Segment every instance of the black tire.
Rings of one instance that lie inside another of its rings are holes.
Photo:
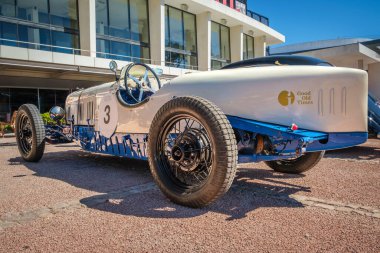
[[[319,152],[315,152],[307,153],[298,158],[285,160],[269,161],[265,162],[268,166],[277,172],[287,173],[292,174],[300,174],[309,170],[313,168],[321,159],[324,155],[325,151],[321,151]]]
[[[237,146],[234,133],[228,119],[219,108],[207,100],[197,97],[179,97],[173,99],[162,106],[153,119],[149,133],[148,149],[150,169],[155,180],[161,190],[172,202],[189,207],[198,208],[206,206],[228,191],[236,175],[237,159]],[[175,131],[178,121],[181,125],[181,118],[185,118],[186,125],[182,133],[178,133],[174,140],[172,137],[171,130]],[[181,156],[177,156],[175,150],[181,145]],[[187,170],[187,163],[191,165],[191,170]],[[198,127],[194,127],[194,122]],[[171,150],[167,150],[171,146]]]
[[[16,117],[15,126],[16,141],[17,141],[19,151],[22,157],[25,161],[32,162],[38,162],[42,157],[44,152],[45,146],[45,129],[43,121],[38,109],[35,105],[31,104],[23,104],[19,109]]]

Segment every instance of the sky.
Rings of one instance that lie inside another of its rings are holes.
[[[248,0],[248,9],[270,18],[270,26],[286,36],[286,43],[281,45],[298,43],[318,40],[344,38],[380,38],[380,0]]]

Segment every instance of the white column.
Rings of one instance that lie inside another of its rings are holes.
[[[203,71],[207,71],[211,69],[211,15],[209,12],[206,12],[199,14],[196,16],[197,20],[197,38],[198,58],[198,70]]]
[[[369,76],[368,84],[368,88],[370,93],[377,98],[380,98],[380,63],[374,63],[368,65],[368,78]]]
[[[230,28],[230,33],[231,51],[231,62],[235,62],[243,60],[243,26],[239,25],[240,26],[235,26]]]
[[[165,66],[165,9],[164,0],[149,0],[149,15],[150,29],[150,54],[152,59],[151,64]]]
[[[267,48],[266,37],[264,36],[260,36],[262,37],[255,37],[255,57],[262,57],[266,56],[266,46]]]
[[[96,57],[96,4],[95,0],[78,0],[79,14],[79,19],[80,39],[80,43],[81,49],[87,51],[82,51],[82,55]]]

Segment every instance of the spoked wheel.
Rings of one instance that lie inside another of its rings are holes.
[[[289,159],[274,161],[269,161],[265,162],[268,166],[277,172],[287,173],[292,174],[300,174],[309,170],[313,168],[321,159],[324,155],[325,151],[321,151],[319,152],[315,152],[307,153],[297,158],[293,159]]]
[[[236,140],[232,129],[225,115],[214,105],[208,101],[197,97],[179,97],[168,102],[159,110],[152,123],[149,136],[149,157],[150,167],[154,178],[163,193],[172,201],[179,204],[192,207],[202,207],[209,204],[229,189],[235,176],[237,160]]]
[[[36,106],[29,104],[25,104],[20,107],[17,114],[15,127],[16,126],[15,133],[16,131],[16,139],[18,146],[19,151],[23,159],[30,162],[38,162],[42,157],[44,152],[45,144],[45,131],[43,121]]]
[[[206,181],[209,176],[212,169],[212,154],[211,156],[212,146],[209,137],[203,125],[194,118],[188,115],[180,115],[177,117],[173,117],[166,125],[165,129],[161,132],[158,145],[160,150],[165,150],[159,155],[160,162],[168,175],[172,177],[173,181],[180,187],[184,188],[189,186],[196,187],[202,186]]]

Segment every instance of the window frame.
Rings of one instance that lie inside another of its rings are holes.
[[[46,51],[50,51],[55,52],[53,48],[64,50],[64,47],[57,46],[52,44],[53,40],[53,32],[59,32],[66,33],[72,35],[76,35],[78,38],[77,44],[79,48],[66,48],[68,49],[72,49],[74,54],[79,54],[81,46],[80,41],[80,28],[79,5],[79,0],[76,0],[76,13],[78,20],[78,29],[74,29],[62,26],[55,25],[51,23],[51,18],[50,0],[45,0],[47,1],[48,13],[49,24],[43,23],[36,23],[31,21],[18,18],[18,0],[14,0],[15,6],[14,4],[15,11],[15,17],[11,17],[5,16],[0,15],[0,22],[10,23],[16,25],[16,29],[17,45],[19,47],[24,47],[20,45],[35,45],[29,43],[35,43],[33,42],[29,42],[21,41],[20,38],[19,26],[25,26],[29,28],[36,29],[44,29],[49,31],[49,39],[51,43],[50,45],[41,44],[35,46],[39,48],[42,47],[48,48],[49,46],[51,50],[43,50]],[[0,44],[2,44],[2,41],[0,41]]]
[[[231,34],[230,27],[227,26],[216,22],[215,21],[211,21],[211,23],[214,23],[218,25],[219,31],[219,50],[221,55],[222,53],[222,40],[221,31],[221,27],[224,27],[228,29],[228,34],[229,52],[229,60],[221,58],[212,57],[212,55],[211,54],[210,60],[211,70],[215,69],[217,68],[213,68],[212,65],[213,61],[221,63],[222,67],[230,63],[231,63]],[[212,44],[212,35],[211,37],[211,46]],[[210,32],[212,32],[211,30]]]
[[[198,66],[193,66],[189,64],[185,65],[185,69],[189,69],[188,66],[192,69],[198,69],[199,62],[198,51],[198,41],[197,20],[196,15],[187,11],[182,10],[178,8],[168,5],[165,4],[165,30],[167,27],[167,33],[169,37],[168,39],[169,41],[169,45],[167,48],[166,43],[166,37],[165,38],[165,54],[167,53],[172,54],[170,53],[182,54],[183,56],[196,57],[197,65]],[[182,36],[182,40],[184,44],[184,48],[183,49],[179,49],[171,47],[171,34],[169,18],[170,17],[169,12],[170,8],[177,10],[181,12],[181,16]],[[185,49],[185,30],[184,13],[186,13],[194,17],[195,39],[195,48],[196,46],[195,52],[189,51]],[[173,63],[174,62],[167,62],[165,58],[165,65],[170,67]],[[171,61],[171,56],[170,59]]]
[[[121,57],[128,59],[123,61],[139,62],[150,63],[151,54],[150,43],[150,30],[149,1],[145,0],[146,4],[147,21],[148,27],[148,43],[141,41],[133,40],[131,34],[132,33],[131,29],[130,0],[126,0],[126,4],[128,5],[128,20],[129,34],[129,38],[119,37],[110,35],[109,29],[110,21],[110,15],[109,0],[105,0],[106,4],[107,20],[107,29],[108,29],[106,34],[102,34],[96,33],[96,43],[98,46],[98,40],[102,40],[109,44],[109,52],[102,52],[97,50],[97,57],[104,58],[115,58],[111,56]],[[128,44],[129,48],[130,55],[117,55],[112,53],[112,45],[111,47],[112,42]],[[149,53],[148,58],[137,58],[132,55],[132,45],[142,48],[149,48]],[[137,61],[133,59],[138,59]]]
[[[245,34],[243,34],[243,39],[245,42],[246,48],[243,48],[243,60],[246,60],[255,58],[255,37]],[[253,57],[251,58],[248,57],[249,48],[248,47],[248,38],[251,38],[252,40],[252,47]],[[247,58],[246,56],[245,54],[247,54]]]

